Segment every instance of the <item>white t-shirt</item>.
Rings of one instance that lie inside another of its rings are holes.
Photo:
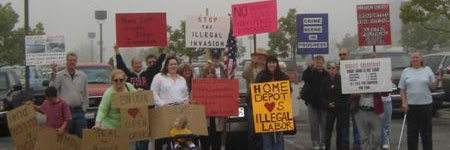
[[[433,82],[435,82],[434,74],[431,69],[427,66],[425,67],[421,67],[417,69],[410,67],[404,69],[401,76],[398,87],[401,89],[406,89],[407,97],[408,104],[413,105],[418,105],[431,104],[432,102],[432,97],[431,93],[430,88]]]
[[[362,94],[361,95],[360,102],[360,106],[369,107],[374,107],[373,100],[374,102],[373,98],[373,94],[368,93],[364,93]]]

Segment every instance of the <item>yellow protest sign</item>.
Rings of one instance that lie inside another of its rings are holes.
[[[287,80],[285,81],[267,82],[263,83],[251,84],[251,93],[253,113],[254,123],[256,133],[275,132],[294,130],[294,122],[293,118],[291,96],[290,88],[290,84]]]

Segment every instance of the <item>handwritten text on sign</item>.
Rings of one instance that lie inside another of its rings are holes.
[[[391,36],[390,17],[389,4],[373,4],[369,5],[358,5],[357,8],[358,29],[358,33],[359,45],[362,46],[385,45],[391,45]]]
[[[20,150],[33,150],[36,142],[36,138],[38,134],[40,127],[40,126],[36,118],[36,113],[32,106],[28,105],[21,105],[23,106],[18,107],[13,110],[8,112],[7,115],[8,124],[11,135],[17,149]]]
[[[294,130],[294,125],[293,118],[291,97],[290,86],[289,81],[280,81],[276,82],[270,82],[254,84],[251,84],[251,91],[253,111],[255,130],[256,133],[269,132],[274,132]]]
[[[233,32],[235,36],[242,36],[261,33],[272,32],[276,32],[278,27],[277,16],[277,4],[276,0],[271,0],[267,1],[257,2],[242,4],[238,4],[232,5],[232,20]]]
[[[342,94],[357,93],[364,93],[383,92],[392,91],[391,72],[391,62],[390,58],[379,58],[377,59],[365,59],[353,60],[341,61],[340,70],[342,86]]]
[[[150,138],[149,123],[149,116],[148,107],[144,105],[144,106],[139,107],[135,108],[122,108],[120,109],[121,121],[120,119],[121,128],[127,130],[129,134],[128,136],[130,140],[131,141],[135,141],[148,139]]]
[[[230,21],[229,17],[225,17],[203,16],[189,16],[186,20],[186,41],[185,43],[186,47],[195,48],[225,48],[228,37],[229,29],[230,25]]]
[[[129,140],[127,137],[127,133],[125,130],[115,129],[106,129],[98,130],[84,129],[83,132],[82,146],[82,150],[125,150],[129,148]]]
[[[79,137],[72,135],[68,134],[58,135],[56,129],[53,129],[45,127],[40,130],[36,143],[35,150],[80,150],[81,146],[81,140]]]
[[[135,91],[131,92],[127,92],[113,93],[112,98],[113,96],[112,107],[115,108],[127,108],[134,107],[147,106],[154,105],[154,103],[152,93],[151,91]]]
[[[205,107],[207,117],[208,116],[234,116],[238,115],[239,95],[239,80],[219,79],[197,79],[193,81],[192,87],[192,91],[193,95],[192,98],[194,103],[204,105]]]
[[[116,36],[117,44],[121,47],[135,47],[158,46],[167,46],[166,20],[166,13],[120,13],[116,15]]]

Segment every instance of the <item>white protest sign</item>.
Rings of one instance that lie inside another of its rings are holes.
[[[186,20],[186,30],[185,34],[186,38],[185,46],[191,48],[225,48],[227,42],[230,26],[230,17],[200,16],[188,16]]]
[[[26,65],[48,65],[54,63],[60,64],[64,64],[65,62],[65,47],[64,36],[62,35],[38,35],[36,36],[26,36],[25,39],[26,62]]]
[[[385,92],[392,91],[392,87],[391,76],[392,75],[391,68],[391,58],[380,58],[376,59],[368,59],[350,60],[340,61],[340,70],[342,86],[342,94],[358,93],[362,93]]]

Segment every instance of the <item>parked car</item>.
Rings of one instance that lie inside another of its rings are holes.
[[[33,66],[29,66],[29,74],[30,72],[29,79],[29,83],[30,87],[34,93],[33,92],[35,102],[38,104],[42,103],[44,99],[44,91],[46,87],[42,85],[42,82],[48,79],[44,76],[43,72],[40,67]],[[9,70],[14,71],[19,78],[21,84],[24,88],[25,82],[25,66],[19,65],[15,65],[11,66],[5,66],[0,68],[0,70]]]
[[[430,67],[434,73],[438,73],[440,68],[441,69],[444,71],[444,72],[441,83],[442,85],[442,87],[445,93],[445,96],[444,101],[450,101],[450,69],[449,71],[450,63],[450,52],[445,52],[441,53],[437,53],[424,55],[423,58],[424,65],[426,65]]]
[[[393,112],[401,112],[401,99],[400,95],[399,90],[397,87],[402,73],[405,68],[409,66],[410,66],[410,55],[402,51],[377,51],[377,57],[380,58],[391,58],[392,79],[394,84],[393,86],[393,90],[391,93],[392,102],[393,108]],[[434,115],[436,111],[439,106],[443,103],[444,95],[444,90],[440,87],[438,87],[438,89],[432,91],[433,105],[434,105],[433,109],[433,113]],[[370,55],[371,51],[365,51],[363,52],[357,52],[351,53],[351,58],[354,59],[363,59],[370,58]],[[432,66],[429,67],[432,68]]]

